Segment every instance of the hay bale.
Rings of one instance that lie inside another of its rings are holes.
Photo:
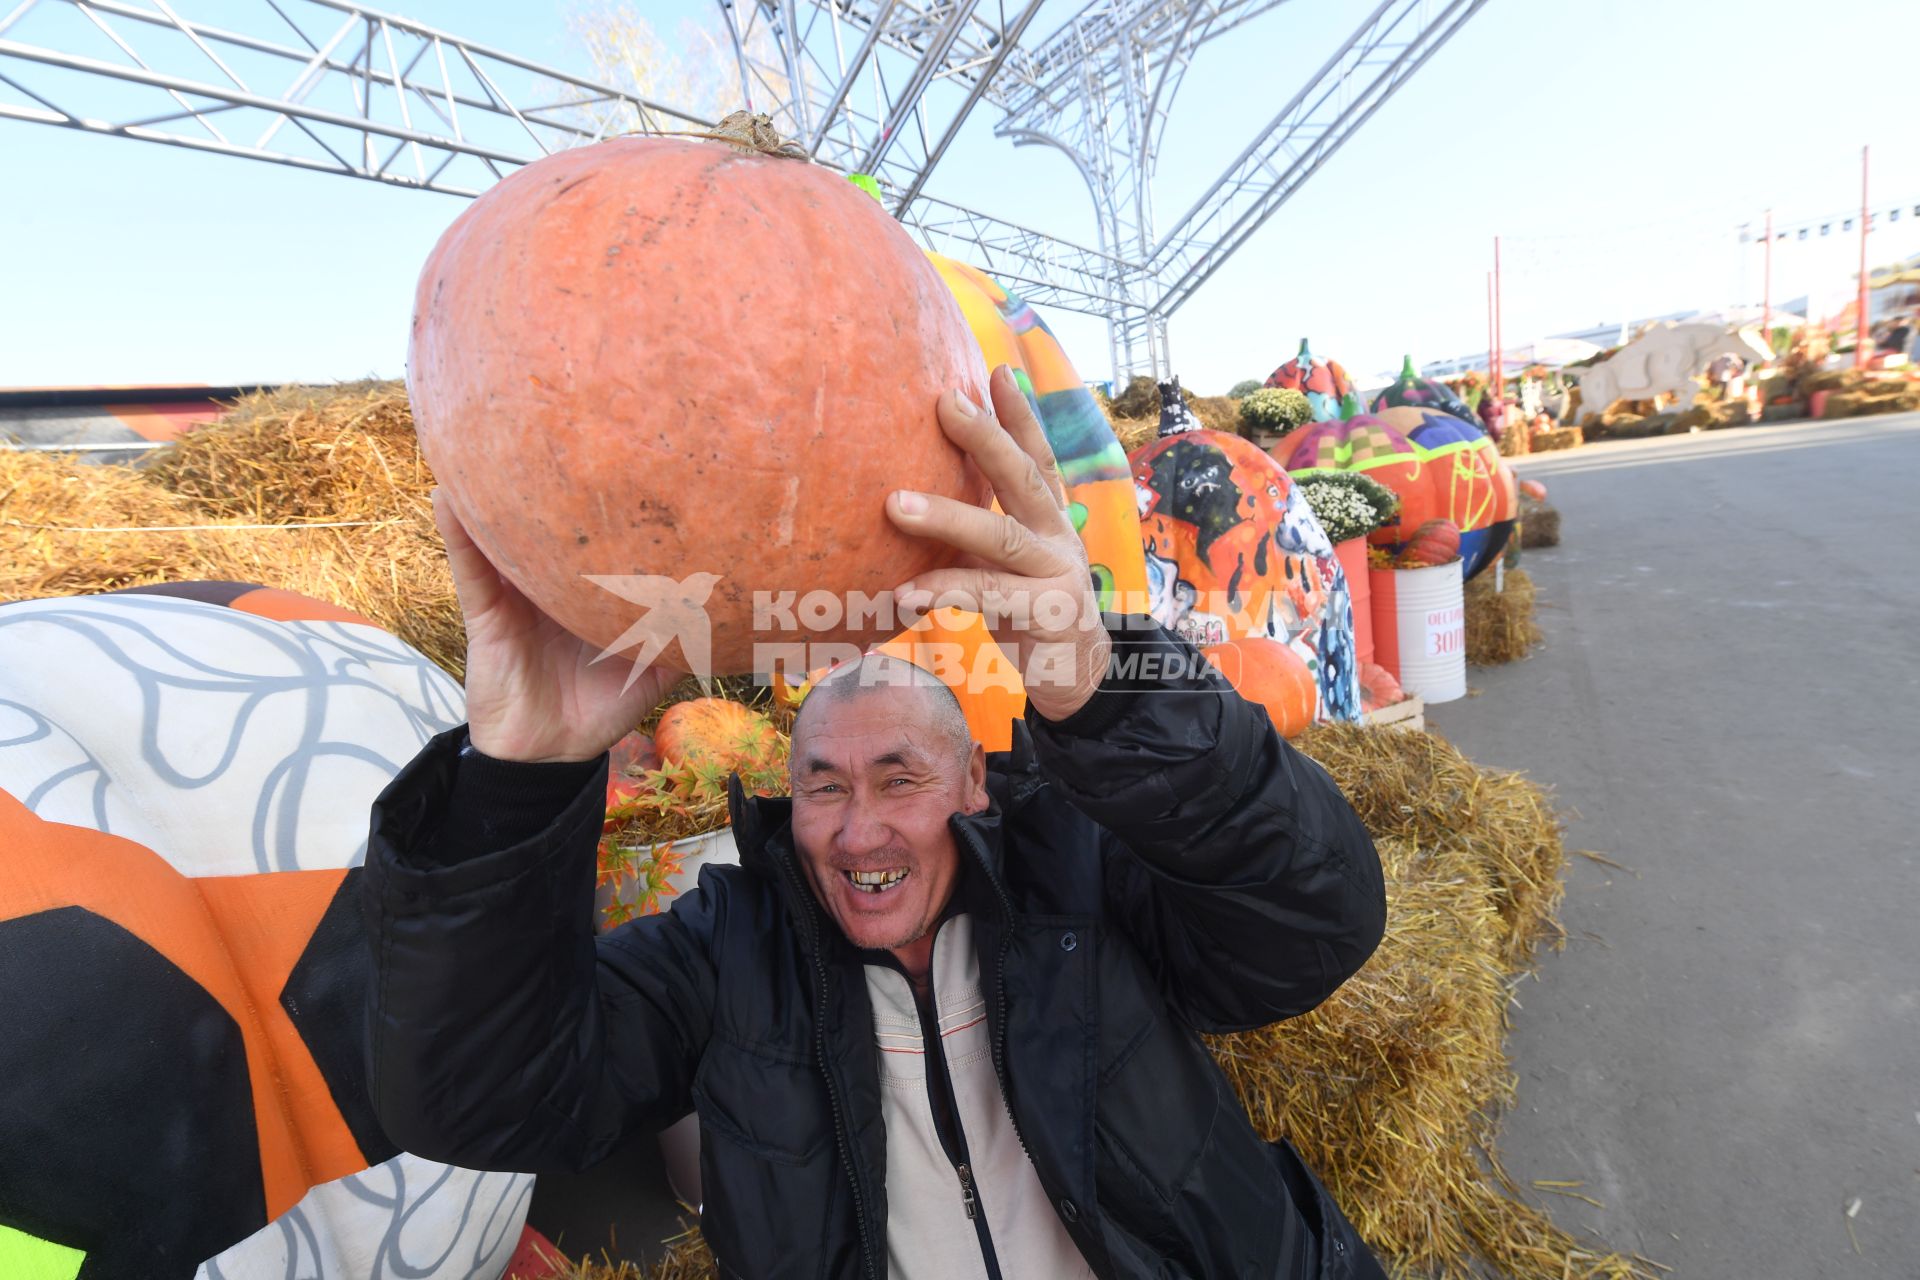
[[[1153,378],[1145,375],[1136,375],[1129,380],[1125,389],[1111,400],[1110,416],[1115,419],[1153,418],[1156,422],[1162,408],[1158,387]]]
[[[1836,392],[1850,389],[1857,376],[1849,369],[1815,371],[1801,378],[1796,392],[1800,398],[1808,398],[1815,393],[1822,391]]]
[[[1495,589],[1495,574],[1484,573],[1466,583],[1464,592],[1466,660],[1478,666],[1500,665],[1523,658],[1543,639],[1535,618],[1535,587],[1525,570],[1514,569],[1505,573],[1502,582],[1504,589]]]
[[[1236,435],[1240,427],[1240,401],[1226,396],[1210,397],[1191,396],[1186,398],[1188,407],[1206,428]]]
[[[1560,545],[1560,514],[1554,505],[1522,496],[1520,507],[1520,546],[1524,550]]]
[[[1535,433],[1530,443],[1532,452],[1536,453],[1554,451],[1581,446],[1585,441],[1585,431],[1581,426],[1573,425]]]
[[[1519,1198],[1494,1153],[1494,1116],[1512,1100],[1514,1083],[1502,1046],[1509,986],[1542,941],[1557,941],[1563,853],[1558,825],[1544,792],[1519,776],[1481,770],[1427,731],[1385,732],[1338,724],[1313,728],[1298,745],[1332,772],[1375,835],[1387,876],[1388,926],[1381,947],[1360,973],[1317,1010],[1299,1019],[1215,1041],[1215,1052],[1263,1134],[1289,1137],[1327,1182],[1361,1233],[1400,1274],[1434,1275],[1453,1280],[1492,1272],[1517,1280],[1575,1276],[1620,1279],[1651,1275],[1649,1263],[1585,1246]]]
[[[1150,418],[1139,418],[1135,419],[1117,418],[1112,420],[1113,429],[1124,450],[1130,454],[1157,438],[1159,422],[1157,416]]]
[[[1500,963],[1512,973],[1524,970],[1537,946],[1548,941],[1557,948],[1563,938],[1556,918],[1564,889],[1560,879],[1564,858],[1558,821],[1546,792],[1519,774],[1482,769],[1443,739],[1429,732],[1394,735],[1376,734],[1357,725],[1314,725],[1296,744],[1330,772],[1375,838],[1404,839],[1426,850],[1454,844],[1473,853],[1496,901],[1503,926],[1491,940]]]
[[[248,398],[222,419],[151,455],[145,468],[94,465],[46,455],[0,452],[0,601],[83,593],[168,581],[217,578],[279,587],[352,609],[388,629],[459,678],[464,671],[465,631],[430,507],[431,475],[420,458],[404,396],[397,383],[285,389]]]

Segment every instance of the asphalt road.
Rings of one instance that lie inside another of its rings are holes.
[[[1521,474],[1544,481],[1563,516],[1563,546],[1525,554],[1539,589],[1545,646],[1517,665],[1469,671],[1477,695],[1432,709],[1430,722],[1482,764],[1523,769],[1574,811],[1567,847],[1600,851],[1632,872],[1572,857],[1564,917],[1571,939],[1520,987],[1509,1046],[1520,1078],[1518,1105],[1505,1121],[1501,1149],[1516,1181],[1580,1179],[1599,1206],[1533,1191],[1563,1224],[1671,1266],[1676,1277],[1795,1280],[1825,1277],[1920,1278],[1920,702],[1920,414],[1614,443],[1522,461]]]

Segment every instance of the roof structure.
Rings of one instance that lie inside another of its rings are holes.
[[[1283,0],[1089,0],[1042,40],[1029,40],[1043,0],[717,0],[746,104],[768,114],[821,164],[874,176],[894,213],[925,244],[1001,277],[1033,304],[1100,315],[1108,321],[1114,377],[1171,371],[1166,322],[1487,0],[1380,0],[1293,94],[1254,106],[1255,129],[1228,167],[1174,219],[1156,214],[1152,176],[1180,85],[1202,47],[1281,4]],[[231,27],[194,19],[192,0],[21,0],[0,19],[0,117],[227,154],[425,190],[474,196],[512,168],[561,148],[601,139],[619,120],[641,129],[690,129],[711,123],[699,111],[553,68],[346,0],[238,0],[220,7]],[[1098,244],[1088,245],[937,196],[928,182],[967,122],[984,104],[1001,139],[1060,150],[1083,176],[1095,210]]]

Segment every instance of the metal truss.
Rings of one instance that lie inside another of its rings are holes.
[[[1284,0],[1092,0],[1039,44],[1023,44],[1043,0],[716,0],[747,106],[767,113],[824,165],[874,176],[897,215],[923,242],[1001,277],[1031,302],[1106,317],[1114,375],[1168,372],[1167,320],[1486,0],[1385,0],[1169,231],[1157,234],[1151,181],[1172,103],[1198,49]],[[0,21],[0,116],[226,154],[468,197],[538,156],[630,129],[671,132],[710,124],[704,112],[566,73],[344,0],[246,0],[236,8],[246,29],[223,29],[184,18],[169,0],[21,0]],[[995,113],[994,132],[1018,145],[1048,145],[1065,154],[1084,178],[1096,210],[1099,246],[1087,246],[929,195],[928,179],[982,102]]]

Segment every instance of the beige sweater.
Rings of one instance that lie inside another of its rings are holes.
[[[968,918],[962,914],[943,923],[936,935],[931,967],[933,1000],[959,1128],[963,1135],[975,1212],[984,1217],[1003,1280],[1072,1280],[1093,1275],[1054,1210],[1015,1131],[993,1068],[979,966]],[[981,1235],[968,1213],[966,1190],[938,1135],[929,1089],[928,1052],[911,986],[903,973],[871,964],[864,969],[872,1008],[887,1140],[887,1245],[891,1280],[986,1280]]]

